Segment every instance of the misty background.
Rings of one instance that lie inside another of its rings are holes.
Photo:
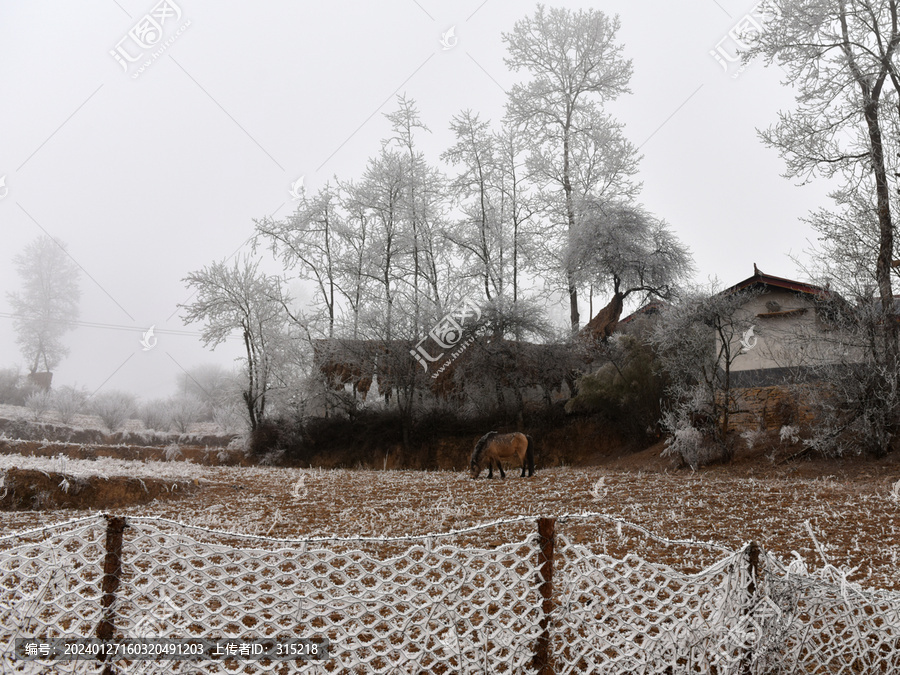
[[[215,3],[175,0],[182,15],[164,27],[165,50],[141,72],[138,61],[124,68],[111,53],[155,3],[142,0],[96,0],[75,5],[59,2],[6,2],[0,5],[0,64],[6,104],[0,108],[0,175],[6,178],[0,192],[0,367],[25,364],[17,348],[6,293],[19,286],[11,258],[43,233],[61,240],[82,270],[79,326],[63,338],[71,352],[54,371],[53,384],[127,390],[145,399],[173,394],[177,376],[202,363],[230,366],[244,349],[238,336],[210,352],[199,343],[199,325],[184,325],[178,305],[192,297],[182,280],[190,272],[248,249],[255,218],[285,218],[298,205],[290,191],[301,177],[308,194],[334,178],[358,178],[391,127],[382,114],[394,111],[399,93],[414,100],[431,133],[416,136],[430,163],[445,167],[438,156],[452,144],[451,117],[466,108],[497,122],[503,114],[507,88],[529,76],[507,70],[501,34],[534,10],[534,4],[499,0],[439,3],[432,1]],[[769,127],[793,101],[790,89],[779,84],[784,72],[757,62],[727,70],[709,53],[756,3],[733,0],[699,0],[687,8],[660,0],[608,2],[552,2],[550,6],[596,8],[622,19],[617,38],[633,63],[632,92],[606,106],[643,155],[637,179],[644,183],[639,202],[669,225],[694,254],[697,282],[715,276],[728,286],[753,274],[753,262],[770,275],[799,275],[788,254],[801,256],[812,231],[798,219],[825,202],[825,181],[799,189],[782,177],[783,161],[759,142],[755,129]],[[139,341],[154,324],[157,346],[145,352]],[[556,317],[565,326],[569,304],[561,299]],[[260,252],[270,272],[282,271],[267,252]],[[589,320],[586,297],[581,299],[582,324]],[[595,299],[595,312],[607,301]]]

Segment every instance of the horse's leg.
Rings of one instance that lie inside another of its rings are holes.
[[[522,470],[520,478],[521,477],[525,477],[526,475],[526,460],[523,454],[522,461]]]
[[[497,463],[497,465],[500,472],[501,478],[501,479],[505,479],[505,475],[501,461],[498,458]]]
[[[488,474],[487,478],[492,480],[493,476],[493,462],[492,460],[488,462]]]
[[[534,456],[533,439],[528,435],[526,435],[527,444],[526,449],[526,461],[528,462],[529,470],[529,477],[534,476],[535,471],[534,460]]]

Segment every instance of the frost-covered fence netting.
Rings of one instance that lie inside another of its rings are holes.
[[[102,594],[101,587],[106,554],[105,547],[106,520],[101,517],[92,517],[7,536],[0,537],[0,672],[53,673],[94,672],[97,666],[91,663],[92,670],[85,670],[86,662],[56,662],[51,666],[35,662],[16,662],[13,658],[14,639],[18,637],[93,637],[102,618]]]
[[[847,582],[833,567],[813,576],[797,565],[786,567],[752,543],[736,552],[711,544],[660,538],[640,527],[599,513],[555,518],[517,518],[449,533],[395,538],[312,538],[284,540],[215,531],[157,518],[92,517],[0,538],[0,672],[52,672],[205,673],[314,672],[343,673],[631,673],[652,674],[900,673],[900,594],[865,591]],[[324,637],[330,641],[329,661],[226,660],[178,661],[28,661],[15,658],[12,647],[15,638],[138,638],[273,639]]]
[[[561,517],[555,526],[556,602],[552,632],[554,673],[632,673],[644,675],[688,673],[750,675],[802,674],[833,675],[900,673],[900,592],[867,591],[846,581],[846,574],[830,566],[811,576],[803,565],[786,566],[753,543],[735,552],[705,542],[668,540],[617,518],[595,515]]]
[[[156,518],[105,519],[100,517],[63,526],[0,539],[0,672],[46,672],[48,664],[62,672],[99,672],[97,661],[22,662],[11,658],[14,637],[96,637],[105,619],[110,638],[152,637],[226,639],[303,638],[326,637],[330,642],[330,660],[301,662],[229,660],[115,662],[125,672],[214,672],[517,673],[526,670],[541,629],[541,602],[535,578],[539,552],[534,522],[523,518],[450,533],[398,538],[311,538],[291,541],[213,531]],[[114,520],[123,521],[115,599],[107,615],[100,604],[107,590],[104,545]],[[58,580],[78,578],[60,587]],[[46,548],[37,540],[46,535]],[[27,607],[16,610],[27,597]]]

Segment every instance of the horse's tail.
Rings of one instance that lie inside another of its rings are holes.
[[[526,460],[528,464],[529,476],[534,475],[535,470],[534,455],[534,445],[532,437],[530,435],[526,435],[527,442],[526,455]]]

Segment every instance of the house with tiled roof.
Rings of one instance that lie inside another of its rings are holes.
[[[830,290],[816,285],[766,274],[755,265],[753,275],[722,291],[723,294],[750,292],[748,302],[738,311],[738,317],[744,319],[752,328],[740,337],[739,353],[731,366],[732,382],[735,387],[766,386],[786,383],[808,376],[810,367],[829,359],[831,324],[823,313],[823,301],[834,297]]]

